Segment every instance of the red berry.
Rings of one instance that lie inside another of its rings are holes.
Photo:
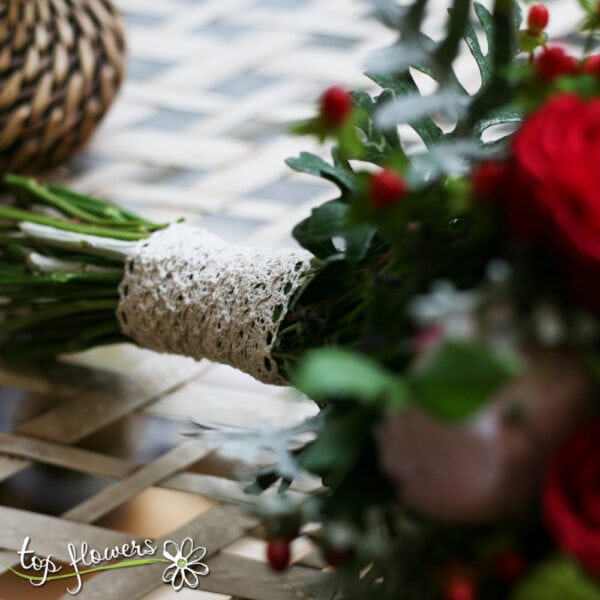
[[[518,552],[510,550],[506,550],[497,554],[494,560],[494,566],[497,576],[504,582],[508,584],[513,584],[523,577],[527,570],[527,563],[524,557]]]
[[[473,193],[478,199],[485,200],[497,197],[503,185],[506,181],[506,168],[504,163],[497,161],[486,161],[478,165],[473,172],[471,176],[471,182]]]
[[[557,78],[561,76],[574,75],[578,73],[578,64],[575,58],[569,55],[560,47],[549,47],[544,49],[535,61],[535,69],[540,78],[551,84]]]
[[[403,178],[394,171],[390,169],[386,169],[376,174],[372,175],[369,187],[369,198],[373,206],[380,209],[386,208],[395,204],[403,198],[407,192],[407,187]]]
[[[333,128],[338,128],[346,121],[352,110],[353,105],[351,95],[343,88],[339,86],[333,86],[325,91],[321,97],[320,108],[321,119],[326,126]]]
[[[547,27],[549,20],[549,13],[547,8],[542,4],[533,4],[529,10],[527,22],[528,30],[532,33],[540,33]]]
[[[282,572],[286,570],[289,565],[291,556],[289,540],[285,539],[276,538],[278,539],[273,539],[268,542],[266,552],[267,559],[270,566],[275,572]]]
[[[353,552],[352,548],[348,547],[339,547],[331,546],[326,549],[324,553],[324,557],[326,561],[330,566],[334,567],[338,567],[344,563],[352,556]]]
[[[591,55],[586,58],[582,66],[583,73],[598,76],[600,76],[600,54],[594,54],[596,55]]]
[[[477,600],[477,593],[473,582],[470,578],[463,576],[459,576],[457,575],[448,581],[444,590],[444,600]]]

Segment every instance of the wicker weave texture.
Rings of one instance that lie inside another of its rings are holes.
[[[110,0],[4,0],[0,5],[0,170],[35,172],[52,166],[68,158],[86,142],[115,97],[124,75],[125,38],[122,20]]]

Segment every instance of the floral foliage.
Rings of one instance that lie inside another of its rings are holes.
[[[332,125],[319,116],[294,126],[293,131],[334,141],[331,163],[307,152],[287,162],[292,168],[327,179],[337,187],[339,196],[321,206],[295,228],[296,240],[322,261],[318,276],[300,292],[278,335],[277,358],[296,386],[325,409],[318,436],[294,453],[299,468],[322,478],[325,488],[305,501],[262,513],[272,536],[296,535],[302,523],[312,523],[310,535],[328,558],[336,550],[337,584],[347,598],[455,598],[459,591],[471,598],[550,598],[551,587],[566,599],[599,597],[598,496],[597,425],[568,437],[597,417],[600,289],[600,170],[600,60],[591,52],[599,22],[596,5],[585,4],[582,28],[590,37],[581,58],[548,41],[545,28],[552,15],[542,4],[530,7],[523,28],[520,8],[510,0],[497,0],[491,12],[479,3],[457,0],[449,10],[445,35],[437,41],[422,32],[428,1],[418,0],[407,6],[383,0],[374,3],[376,17],[399,34],[396,44],[375,54],[366,75],[381,88],[378,93],[354,92],[352,109]],[[481,75],[481,87],[469,95],[454,69],[455,58],[468,49]],[[422,96],[417,72],[436,82],[435,92]]]

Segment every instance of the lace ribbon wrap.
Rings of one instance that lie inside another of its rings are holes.
[[[280,375],[271,354],[280,325],[286,314],[291,300],[297,290],[313,271],[311,253],[298,249],[281,249],[232,246],[205,230],[182,224],[176,224],[153,234],[150,238],[139,243],[126,261],[124,278],[119,287],[120,299],[117,314],[123,332],[143,347],[162,352],[186,355],[199,360],[204,358],[233,366],[266,383],[282,385],[286,383]]]

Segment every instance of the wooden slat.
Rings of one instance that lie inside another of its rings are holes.
[[[25,458],[43,464],[48,464],[93,475],[115,479],[120,479],[129,475],[141,467],[135,462],[90,451],[27,437],[0,433],[0,451],[11,457],[0,456],[0,472],[15,474],[30,464]],[[220,476],[186,472],[180,472],[152,484],[158,487],[195,494],[222,501],[246,504],[253,503],[257,497],[248,495],[243,492],[244,483],[233,481]]]
[[[128,535],[92,525],[73,522],[57,517],[49,516],[7,507],[0,506],[0,530],[2,534],[0,546],[6,549],[16,550],[20,549],[26,536],[32,538],[32,548],[41,556],[52,555],[59,560],[69,562],[70,558],[67,551],[67,543],[77,543],[85,540],[96,548],[110,547],[130,541],[134,536]]]
[[[109,456],[99,453],[25,436],[0,433],[0,453],[19,458],[87,473],[93,475],[115,478],[124,477],[137,467],[135,463],[122,459]],[[11,462],[15,463],[14,467],[21,469],[29,462],[25,460],[8,459],[0,455],[0,472],[2,472],[2,461],[6,461],[7,467]]]
[[[149,487],[190,466],[207,455],[211,451],[210,447],[198,440],[191,440],[184,443],[128,476],[63,514],[64,518],[87,522],[92,522],[124,503],[138,493]]]
[[[24,434],[69,443],[75,442],[172,391],[199,373],[204,367],[198,363],[178,357],[156,355],[153,359],[144,361],[132,369],[127,376],[110,378],[103,388],[84,392],[69,402],[63,403],[46,413],[19,426],[17,431]]]

